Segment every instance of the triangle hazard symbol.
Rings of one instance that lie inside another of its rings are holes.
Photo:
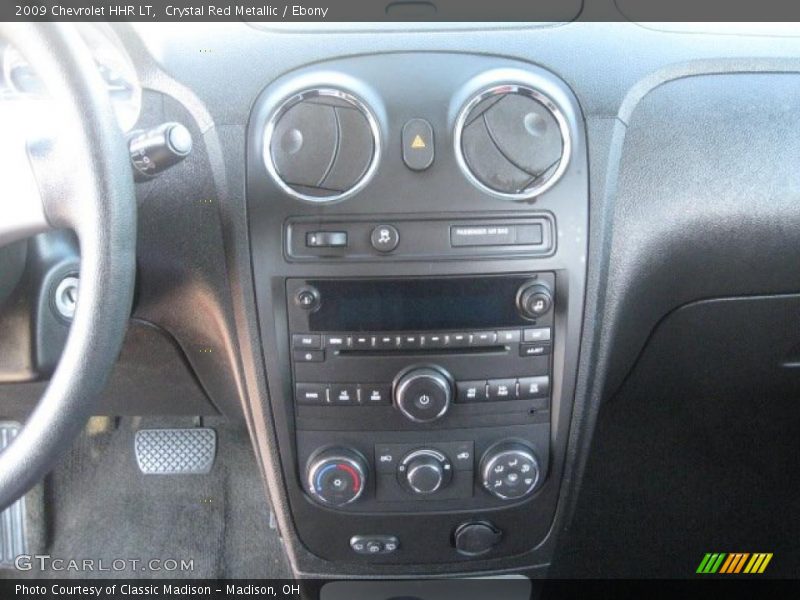
[[[411,144],[411,148],[416,149],[421,149],[426,147],[426,145],[424,141],[418,133],[414,138]]]

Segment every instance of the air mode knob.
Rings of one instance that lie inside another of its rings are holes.
[[[316,501],[329,506],[343,506],[357,500],[363,493],[366,482],[368,467],[367,463],[361,454],[354,450],[346,448],[329,448],[313,455],[307,463],[306,476],[306,489]]]
[[[452,478],[452,466],[448,458],[441,452],[430,449],[421,449],[412,452],[405,457],[398,466],[398,478],[401,484],[409,491],[415,494],[422,495],[432,494],[447,486]]]
[[[395,405],[402,414],[412,421],[419,423],[431,422],[443,416],[449,408],[452,396],[452,380],[447,372],[437,367],[416,367],[400,375],[394,384],[394,399]]]

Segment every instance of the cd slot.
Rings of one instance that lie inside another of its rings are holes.
[[[495,345],[493,346],[449,348],[437,347],[410,349],[343,349],[335,352],[336,356],[347,357],[399,356],[431,355],[474,354],[501,354],[509,352],[510,348],[504,345]]]

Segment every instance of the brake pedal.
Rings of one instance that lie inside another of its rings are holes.
[[[27,553],[27,540],[25,522],[25,497],[22,497],[0,514],[0,568],[8,568],[13,567],[14,561],[17,556]],[[0,422],[0,452],[9,446],[14,437],[20,432],[21,425],[15,422]]]
[[[136,432],[134,445],[137,463],[141,472],[145,474],[206,474],[210,472],[216,456],[217,437],[214,428],[196,428],[142,429]]]

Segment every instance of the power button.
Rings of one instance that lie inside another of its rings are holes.
[[[308,311],[316,311],[320,305],[320,295],[318,290],[311,286],[305,286],[296,291],[294,298],[295,304],[301,308]]]

